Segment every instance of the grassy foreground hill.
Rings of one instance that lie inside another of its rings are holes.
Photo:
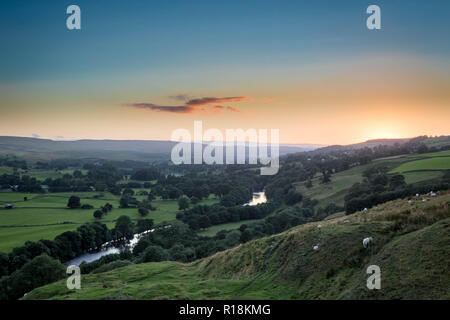
[[[189,264],[173,262],[149,263],[128,266],[107,272],[82,276],[81,290],[67,290],[65,280],[33,290],[24,299],[450,299],[450,192],[445,192],[433,198],[425,196],[413,199],[410,204],[406,198],[386,203],[373,208],[368,211],[326,221],[299,226],[280,234],[255,240]],[[369,265],[378,265],[381,269],[381,290],[368,290],[366,286],[367,277],[366,270]],[[370,236],[374,238],[373,246],[369,249],[363,248],[362,239]],[[319,250],[312,249],[317,245]]]

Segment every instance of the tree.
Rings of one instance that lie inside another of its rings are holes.
[[[298,192],[294,189],[290,189],[287,194],[285,200],[286,204],[291,205],[293,205],[301,201],[302,199],[302,194]]]
[[[76,208],[80,208],[81,207],[80,198],[76,196],[71,196],[68,201],[68,202],[67,206],[72,209]]]
[[[145,208],[142,208],[142,207],[138,209],[139,214],[143,217],[147,216],[149,214],[149,210]]]
[[[145,249],[151,245],[151,243],[148,239],[144,238],[143,238],[141,239],[140,239],[133,249],[133,255],[135,256],[139,256]]]
[[[406,186],[405,178],[404,176],[399,174],[394,174],[396,175],[391,176],[389,180],[389,188],[392,190],[394,190],[398,188],[402,188],[405,186]]]
[[[129,188],[126,188],[122,193],[123,196],[133,196],[135,194],[133,190]]]
[[[429,151],[428,147],[424,144],[423,143],[418,147],[417,151],[419,154],[423,154],[428,152]]]
[[[229,247],[234,246],[240,243],[241,233],[239,230],[233,230],[227,234],[225,238],[225,242]]]
[[[122,215],[117,219],[115,227],[116,235],[118,238],[124,237],[127,239],[132,239],[134,235],[133,233],[134,225],[132,221],[129,216]]]
[[[138,170],[132,174],[131,179],[136,180],[143,181],[147,181],[154,180],[158,179],[160,175],[159,171],[155,168],[144,168],[146,169],[142,169]]]
[[[252,236],[251,232],[248,230],[243,230],[245,231],[241,231],[240,242],[244,243],[249,241],[250,239],[251,241]]]
[[[190,202],[194,205],[198,204],[200,201],[200,199],[194,196],[192,196],[190,200]]]
[[[8,255],[4,253],[0,252],[0,278],[3,276],[8,275],[9,262]]]
[[[153,219],[140,219],[137,221],[136,230],[139,233],[145,232],[143,231],[151,230],[154,224],[154,223]]]
[[[325,184],[331,182],[330,175],[328,172],[324,171],[323,173],[322,182],[323,183]]]
[[[205,215],[200,215],[198,219],[198,224],[199,228],[203,228],[201,229],[207,228],[212,225],[211,224],[209,217]]]
[[[66,268],[57,260],[52,258],[47,255],[41,255],[28,262],[19,270],[15,272],[9,277],[8,286],[8,299],[17,299],[33,289],[62,279],[66,276]]]
[[[190,200],[186,195],[182,195],[178,200],[179,210],[184,210],[185,212],[187,208],[188,209],[190,205]]]
[[[169,259],[169,255],[165,249],[164,249],[160,246],[150,245],[152,246],[149,246],[144,250],[140,256],[140,261],[143,262],[154,262],[165,261]]]
[[[104,212],[100,210],[96,210],[93,214],[93,216],[97,219],[101,219],[104,213]]]
[[[308,179],[305,184],[305,187],[309,189],[313,187],[313,185],[311,179]]]
[[[73,173],[73,177],[79,179],[83,177],[83,175],[81,171],[79,170],[75,170]]]
[[[184,245],[180,244],[176,244],[170,248],[170,253],[171,259],[177,261],[186,262],[193,261],[195,258],[195,250],[189,247],[185,248]]]
[[[128,208],[129,203],[128,198],[129,197],[121,197],[120,202],[120,208]]]

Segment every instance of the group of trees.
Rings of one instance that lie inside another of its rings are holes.
[[[237,230],[224,230],[219,232],[213,237],[203,237],[192,231],[192,227],[188,224],[184,222],[185,216],[179,221],[163,223],[157,226],[153,232],[141,238],[138,243],[133,249],[134,263],[170,260],[185,262],[189,262],[207,256],[253,239],[281,232],[297,225],[309,222],[315,220],[313,207],[315,203],[307,200],[306,203],[278,211],[266,216],[263,220],[259,220],[248,224],[244,224]],[[244,209],[255,212],[267,210],[270,205],[260,205],[256,207],[240,207]],[[190,215],[195,216],[194,212],[205,210],[214,214],[212,209],[207,206],[198,206],[188,211],[194,210]],[[228,210],[233,208],[222,208]]]
[[[142,232],[142,228],[150,228],[154,225],[152,220],[146,220],[138,221],[137,228],[128,216],[120,216],[117,220],[114,228],[110,230],[104,224],[97,222],[85,224],[79,227],[74,231],[68,231],[59,235],[53,240],[40,240],[36,242],[28,241],[22,246],[15,248],[8,254],[0,253],[0,299],[16,299],[20,297],[25,293],[34,288],[59,279],[65,274],[65,268],[60,264],[68,261],[92,249],[99,248],[105,243],[111,241],[119,242],[132,239],[136,230]],[[29,281],[31,276],[35,278]],[[55,270],[50,271],[51,267]],[[35,270],[31,269],[34,266]]]
[[[177,219],[182,221],[188,225],[193,230],[197,230],[220,224],[245,220],[260,219],[271,213],[275,208],[274,204],[269,203],[261,204],[257,206],[243,206],[225,207],[217,204],[212,206],[204,205],[198,205],[182,213],[181,212],[177,214]]]
[[[41,186],[41,182],[35,178],[27,175],[20,175],[17,173],[12,174],[4,174],[0,176],[0,184],[1,188],[8,188],[12,187],[15,191],[24,192],[42,193],[44,191]]]
[[[363,209],[372,207],[378,204],[397,199],[414,195],[418,193],[423,194],[435,190],[446,190],[450,188],[450,180],[447,174],[439,181],[422,182],[418,184],[413,184],[407,185],[403,175],[397,174],[388,176],[384,167],[373,167],[366,170],[363,174],[365,178],[363,182],[354,184],[350,189],[348,193],[345,197],[345,210],[347,215]]]
[[[65,232],[54,239],[56,240],[40,240],[36,242],[28,241],[22,246],[15,248],[8,255],[4,254],[0,254],[0,262],[1,278],[0,295],[9,299],[17,299],[36,286],[41,285],[57,280],[60,276],[65,274],[65,268],[60,266],[60,261],[65,262],[90,249],[98,247],[111,239],[111,233],[104,224],[94,223],[89,223],[81,226],[74,231]],[[32,276],[35,278],[31,282],[26,280]],[[34,266],[35,270],[31,270],[31,266]],[[49,272],[40,272],[45,270]],[[59,272],[63,269],[63,273]]]
[[[100,219],[106,214],[113,209],[113,206],[109,203],[107,203],[99,209],[94,211],[93,215],[96,219]]]
[[[7,156],[0,157],[0,166],[10,167],[16,170],[17,169],[27,170],[28,168],[28,166],[26,160],[20,159],[17,156],[13,155],[5,155]]]

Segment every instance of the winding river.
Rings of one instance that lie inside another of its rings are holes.
[[[134,234],[133,238],[120,246],[114,245],[110,242],[103,244],[101,249],[97,251],[89,253],[89,252],[83,254],[67,262],[66,265],[74,265],[79,266],[83,262],[89,263],[99,259],[106,255],[112,254],[116,254],[120,253],[123,249],[128,249],[132,250],[142,236],[149,233],[154,231],[156,229],[152,229],[138,234]]]
[[[132,250],[142,236],[149,233],[154,231],[156,229],[152,229],[139,234],[135,234],[134,237],[123,245],[119,246],[116,246],[110,243],[105,243],[99,251],[89,253],[85,253],[71,260],[66,263],[68,265],[75,265],[79,266],[83,261],[88,263],[97,260],[106,255],[112,254],[116,254],[120,253],[123,249],[128,249]],[[252,200],[243,205],[245,206],[253,206],[268,202],[264,191],[253,193]]]

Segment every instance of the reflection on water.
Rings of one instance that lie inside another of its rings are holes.
[[[74,259],[67,262],[67,265],[80,265],[83,261],[88,263],[99,259],[103,256],[111,254],[115,254],[120,253],[120,249],[116,247],[109,247],[111,248],[104,249],[94,253],[86,253]]]
[[[142,233],[134,234],[133,238],[124,244],[117,246],[115,246],[110,242],[103,244],[102,249],[98,251],[91,253],[85,253],[71,260],[66,263],[68,265],[79,265],[83,262],[89,263],[99,259],[106,255],[113,254],[117,254],[126,249],[132,250],[142,236],[149,233],[154,231],[154,229],[148,230]]]
[[[253,193],[253,197],[251,201],[244,205],[254,206],[260,204],[268,202],[264,191],[261,192],[259,192]]]

